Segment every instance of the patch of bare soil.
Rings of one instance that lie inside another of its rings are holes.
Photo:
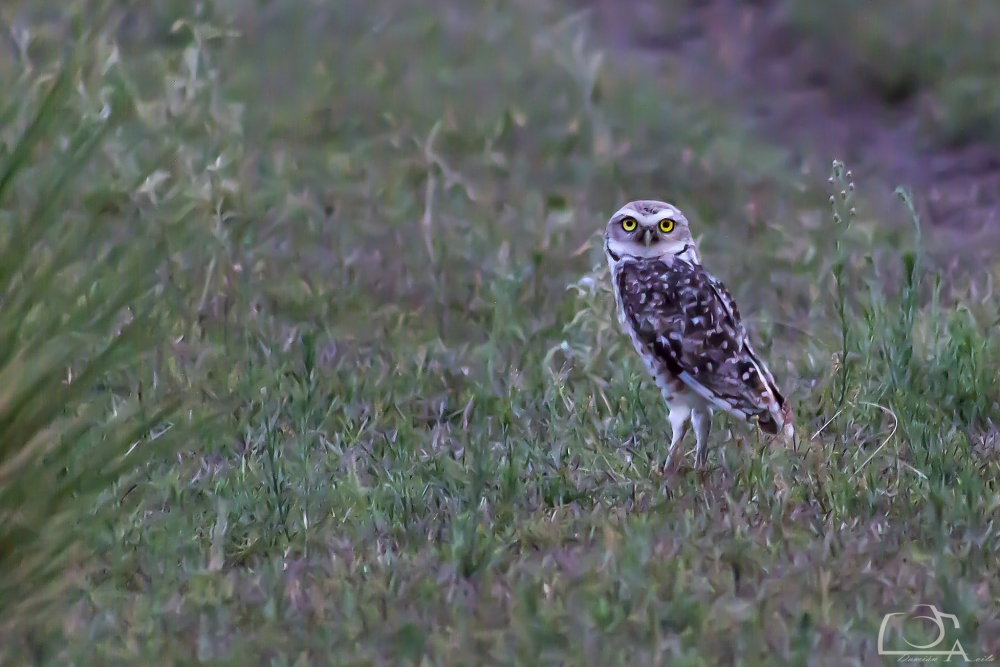
[[[919,97],[891,105],[873,95],[858,94],[844,100],[812,63],[817,63],[816,47],[790,29],[783,0],[691,0],[665,20],[662,0],[579,0],[580,5],[594,11],[593,24],[612,44],[654,61],[667,61],[693,86],[710,98],[737,109],[759,136],[786,148],[798,165],[825,179],[832,159],[841,159],[855,172],[855,179],[873,198],[877,214],[901,222],[903,210],[893,194],[897,184],[911,188],[924,222],[934,242],[950,247],[954,261],[995,255],[1000,248],[1000,150],[996,146],[972,144],[959,149],[931,148],[920,127]]]

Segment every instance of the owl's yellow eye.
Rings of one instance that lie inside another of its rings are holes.
[[[659,225],[659,229],[662,233],[667,234],[671,233],[673,231],[675,224],[674,220],[670,219],[665,219],[660,221]]]
[[[634,218],[629,217],[622,219],[621,223],[623,230],[627,232],[633,232],[637,227],[637,222]]]

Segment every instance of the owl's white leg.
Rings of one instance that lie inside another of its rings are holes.
[[[707,409],[692,410],[691,420],[696,438],[696,464],[698,468],[703,468],[707,462],[708,449],[707,444],[711,423],[711,411]]]
[[[689,406],[683,405],[674,405],[670,407],[668,418],[672,428],[672,439],[668,449],[667,456],[663,466],[665,471],[669,468],[675,448],[683,439],[687,432],[692,412]]]

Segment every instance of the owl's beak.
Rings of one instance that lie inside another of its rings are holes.
[[[646,229],[643,236],[644,243],[647,248],[651,245],[652,241],[652,230]]]

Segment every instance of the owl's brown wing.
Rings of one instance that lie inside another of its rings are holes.
[[[742,419],[757,418],[759,426],[767,433],[776,434],[782,429],[784,400],[766,366],[756,355],[750,344],[736,305],[722,283],[699,266],[677,258],[670,261],[624,261],[615,276],[627,324],[635,331],[645,347],[667,370],[716,407]]]

